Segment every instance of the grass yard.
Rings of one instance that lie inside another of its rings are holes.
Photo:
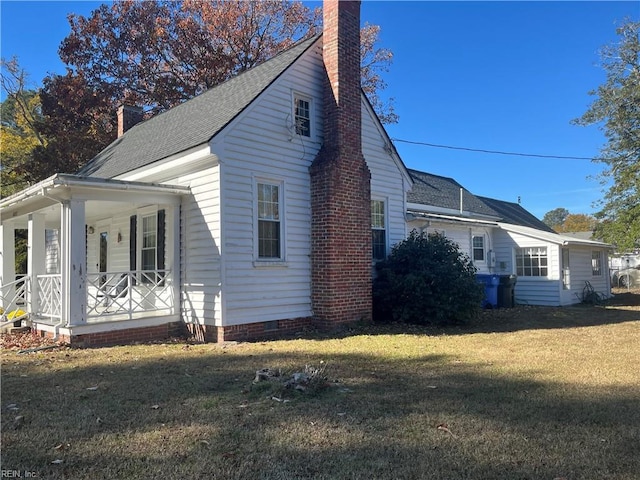
[[[399,326],[359,327],[337,338],[313,333],[299,339],[256,343],[189,345],[182,341],[86,350],[62,348],[21,355],[9,347],[2,350],[2,470],[49,479],[640,479],[640,292],[622,293],[607,307],[538,308],[526,307],[482,313],[482,318],[465,328],[433,329]],[[283,388],[283,380],[308,366],[320,369],[330,382],[326,388],[310,392]],[[253,383],[257,369],[281,370],[284,377]]]

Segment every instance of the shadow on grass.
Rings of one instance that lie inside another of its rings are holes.
[[[583,304],[561,307],[539,306],[524,306],[520,305],[513,308],[490,309],[482,310],[477,317],[472,319],[467,322],[454,325],[433,325],[419,326],[394,322],[386,323],[382,322],[376,323],[370,334],[384,334],[404,332],[414,334],[439,335],[443,334],[452,335],[461,335],[466,334],[512,332],[530,330],[564,329],[571,328],[590,327],[640,321],[640,295],[629,294],[621,298],[615,298],[602,305],[589,305]],[[362,326],[338,334],[345,335],[364,332],[370,327]]]
[[[33,357],[29,363],[4,361],[2,388],[3,469],[37,472],[39,478],[95,479],[144,478],[305,479],[362,478],[507,479],[600,478],[631,479],[640,471],[640,434],[639,391],[620,389],[571,391],[562,386],[498,374],[489,367],[460,363],[454,357],[426,354],[418,358],[385,358],[364,354],[333,354],[328,357],[291,350],[274,352],[266,342],[258,352],[247,353],[241,345],[227,349],[204,345],[189,348],[181,357],[179,345],[158,345],[158,354],[150,358],[137,358],[138,347],[104,349],[104,363],[66,368],[100,352],[73,351]],[[252,384],[256,370],[266,367],[279,368],[288,373],[321,360],[330,360],[329,381],[340,380],[315,396],[286,392],[290,402],[274,400],[269,390]],[[18,429],[10,425],[14,414],[6,408],[14,403],[25,420]],[[64,463],[51,465],[56,458]]]

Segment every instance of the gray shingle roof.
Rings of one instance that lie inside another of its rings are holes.
[[[439,176],[415,170],[408,169],[414,183],[412,188],[407,196],[407,202],[456,210],[460,210],[460,189],[463,188],[463,209],[473,214],[498,218],[500,216],[489,206],[480,200],[470,192],[462,187],[458,182],[451,178]]]
[[[108,146],[91,160],[80,170],[79,175],[103,178],[112,178],[207,142],[220,131],[249,105],[309,48],[313,45],[320,35],[316,35],[297,44],[267,61],[169,110],[136,125]]]
[[[485,197],[477,197],[498,213],[504,223],[506,223],[528,227],[552,233],[556,232],[517,203],[508,202]]]

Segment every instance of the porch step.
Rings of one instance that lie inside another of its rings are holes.
[[[25,315],[15,318],[10,319],[0,323],[0,330],[5,330],[9,328],[13,328],[14,323],[21,322],[24,320],[28,320],[28,315],[25,314]],[[17,328],[19,327],[14,327]]]
[[[31,327],[27,326],[22,326],[24,327],[13,327],[8,330],[10,334],[11,333],[26,333],[31,331]]]

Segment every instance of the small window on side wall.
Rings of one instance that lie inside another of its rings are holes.
[[[472,238],[473,262],[485,262],[485,256],[484,235],[474,235]]]
[[[386,230],[385,207],[385,202],[382,200],[371,200],[371,217],[372,239],[372,257],[374,261],[382,260],[386,258]]]
[[[311,136],[311,99],[298,94],[294,94],[294,121],[295,133],[300,136],[309,137]]]
[[[592,251],[592,276],[602,276],[602,256],[600,251]]]

